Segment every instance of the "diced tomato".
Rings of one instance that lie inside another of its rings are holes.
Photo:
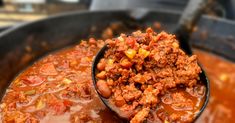
[[[54,64],[52,63],[47,63],[43,65],[42,65],[40,69],[40,73],[44,75],[57,75],[58,73],[56,69],[55,68]]]
[[[69,107],[73,105],[73,102],[72,102],[68,100],[64,100],[63,102],[66,107]]]
[[[54,102],[49,104],[49,109],[53,111],[55,115],[61,115],[62,114],[66,111],[66,107],[62,101],[56,101]]]
[[[65,105],[63,100],[58,99],[55,95],[51,94],[47,94],[49,95],[45,95],[46,101],[47,101],[46,104],[48,106],[47,110],[48,108],[49,112],[53,112],[54,115],[60,115],[64,113],[65,111],[66,113],[66,109],[67,109]]]
[[[126,43],[132,48],[135,46],[136,40],[132,38],[128,37],[126,39]]]
[[[25,76],[20,79],[24,81],[22,82],[27,85],[34,86],[38,85],[44,82],[45,80],[45,78],[35,75],[30,75],[32,76]]]

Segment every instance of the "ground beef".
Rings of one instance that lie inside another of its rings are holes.
[[[99,93],[104,97],[109,99],[110,102],[118,107],[122,112],[127,112],[130,122],[135,123],[143,122],[147,118],[150,113],[150,109],[154,109],[160,104],[160,97],[169,92],[170,89],[178,88],[178,86],[190,88],[194,87],[199,81],[199,73],[202,71],[198,64],[196,55],[189,56],[179,47],[179,43],[176,39],[175,35],[168,34],[165,32],[157,33],[149,28],[144,32],[138,31],[134,32],[130,35],[121,34],[118,38],[110,39],[106,40],[108,48],[104,55],[104,58],[101,59],[97,66],[98,71],[96,75],[98,80],[97,85]],[[176,110],[180,110],[186,108],[185,110],[191,110],[193,105],[192,100],[186,99],[182,95],[181,93],[176,93],[171,96],[172,100],[177,102],[172,104]],[[178,118],[174,114],[171,116],[173,120]]]

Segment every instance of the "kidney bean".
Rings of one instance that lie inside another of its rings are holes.
[[[100,79],[105,79],[106,77],[106,72],[104,71],[102,71],[95,76]]]
[[[98,80],[96,84],[97,87],[99,92],[103,97],[108,98],[111,96],[111,91],[108,86],[106,81],[104,80]]]
[[[97,64],[97,69],[100,71],[106,70],[105,69],[106,64],[104,59],[100,59],[102,60]]]

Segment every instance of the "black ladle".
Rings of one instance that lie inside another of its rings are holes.
[[[196,23],[200,18],[206,7],[208,7],[212,0],[190,0],[181,17],[176,28],[175,29],[174,33],[179,41],[180,42],[180,46],[188,55],[192,55],[192,51],[190,46],[189,44],[189,40],[194,27]],[[108,99],[107,99],[101,96],[97,90],[96,83],[96,67],[101,58],[103,58],[103,56],[105,52],[107,49],[107,45],[105,45],[97,54],[93,62],[92,67],[92,77],[93,83],[98,94],[103,103],[113,111],[120,117],[124,119],[127,119],[126,115],[125,115],[121,113],[120,112],[117,107],[110,105]],[[210,94],[209,89],[210,91],[209,81],[206,76],[205,72],[202,69],[202,73],[200,75],[200,80],[206,85],[205,100],[203,105],[200,110],[196,115],[194,120],[196,120],[201,114],[205,108],[209,100],[209,96]]]

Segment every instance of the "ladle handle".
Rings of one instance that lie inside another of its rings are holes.
[[[181,17],[178,23],[178,24],[181,28],[178,29],[182,29],[184,28],[187,32],[191,32],[193,28],[200,18],[202,14],[203,14],[205,10],[211,2],[213,0],[190,0],[187,5],[183,12]]]
[[[178,25],[175,30],[175,32],[174,32],[180,42],[180,43],[182,47],[188,54],[192,54],[191,47],[190,49],[189,42],[189,38],[192,32],[193,28],[200,18],[202,14],[203,14],[205,10],[213,0],[190,0],[187,5],[182,14],[180,19],[179,20]]]

